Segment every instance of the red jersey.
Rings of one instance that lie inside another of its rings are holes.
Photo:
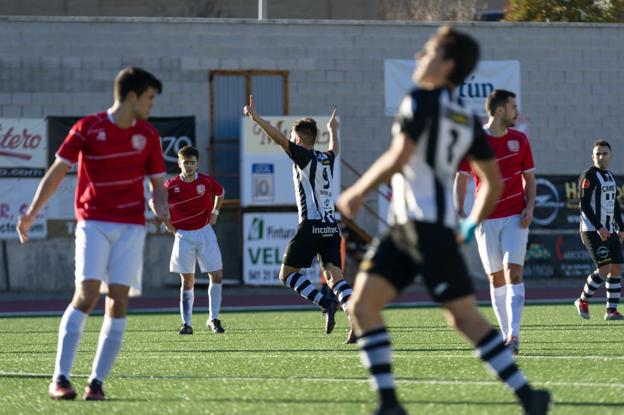
[[[56,154],[57,158],[69,164],[78,163],[78,177],[75,198],[75,212],[77,220],[97,220],[111,222],[137,224],[145,225],[144,175],[157,176],[165,173],[165,165],[157,130],[145,121],[137,120],[133,126],[123,129],[114,124],[108,113],[102,112],[82,118],[73,126]]]
[[[492,137],[484,130],[484,135],[494,152],[504,183],[504,190],[493,211],[487,219],[500,218],[520,214],[526,206],[522,177],[522,173],[531,171],[535,169],[533,158],[528,138],[522,133],[516,130],[508,129],[503,137]],[[472,174],[476,184],[475,197],[480,187],[480,182],[475,173],[471,171],[470,166],[467,160],[463,160],[458,169],[462,173]]]
[[[223,196],[224,192],[223,188],[214,178],[200,173],[196,173],[195,178],[192,182],[185,182],[180,175],[170,179],[164,184],[168,192],[169,204],[172,225],[177,229],[186,230],[194,230],[201,229],[209,223],[214,201],[214,196]]]

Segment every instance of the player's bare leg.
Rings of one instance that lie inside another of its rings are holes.
[[[220,334],[225,332],[218,318],[221,306],[222,298],[222,286],[223,274],[222,270],[217,270],[208,273],[210,281],[208,290],[209,300],[209,318],[207,324],[207,328],[211,330],[216,334]]]
[[[181,284],[180,297],[180,311],[182,323],[179,329],[179,334],[184,335],[188,335],[193,334],[192,321],[192,316],[194,300],[195,273],[180,273]]]
[[[51,398],[57,400],[75,399],[76,393],[71,384],[71,372],[76,355],[86,319],[96,306],[99,295],[100,280],[85,280],[76,285],[74,295],[70,304],[65,311],[59,325],[59,331],[57,351],[54,372],[52,380],[49,386],[48,393]]]
[[[126,326],[126,321],[129,293],[129,286],[118,284],[109,284],[105,307],[105,315],[100,332],[97,350],[93,363],[90,377],[83,396],[87,400],[103,400],[105,396],[103,391],[102,384],[112,369],[114,363],[121,348],[122,341]]]
[[[356,277],[351,303],[350,313],[357,338],[357,342],[361,350],[360,355],[362,363],[370,373],[369,377],[374,390],[378,393],[380,402],[377,413],[392,412],[399,414],[405,413],[397,400],[395,382],[391,367],[392,361],[392,353],[389,334],[386,329],[382,316],[381,311],[397,294],[397,290],[389,281],[377,274],[361,273]]]
[[[350,304],[350,300],[353,292],[351,286],[344,280],[342,270],[332,263],[327,263],[322,266],[323,274],[328,282],[328,286],[332,289],[344,312],[349,316],[350,326],[349,332],[345,344],[352,344],[356,342],[356,337],[352,325],[350,316],[348,311]],[[326,320],[328,315],[325,312]],[[327,326],[329,322],[326,321]]]
[[[450,326],[455,328],[467,338],[474,346],[478,354],[490,371],[498,376],[516,395],[527,414],[543,414],[547,413],[550,401],[550,394],[544,390],[532,390],[526,378],[516,365],[515,360],[509,348],[505,346],[503,339],[477,309],[474,296],[470,295],[444,303],[443,305],[445,316]]]

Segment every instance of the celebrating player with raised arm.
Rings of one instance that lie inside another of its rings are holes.
[[[299,223],[296,233],[291,239],[284,255],[279,277],[282,283],[294,290],[303,297],[320,306],[326,314],[326,331],[329,335],[335,324],[334,317],[336,306],[335,300],[324,297],[300,271],[310,266],[314,257],[318,256],[324,274],[330,286],[337,297],[343,310],[347,311],[352,290],[348,283],[344,280],[341,269],[340,232],[334,216],[334,204],[332,190],[334,164],[340,150],[340,142],[338,134],[339,125],[334,108],[328,127],[330,138],[329,149],[325,152],[313,150],[319,133],[315,120],[308,118],[297,120],[291,130],[290,141],[276,128],[257,114],[251,95],[248,103],[243,109],[244,115],[248,116],[276,143],[281,146],[293,162],[293,178],[299,218]],[[346,342],[354,342],[352,332]]]
[[[22,244],[28,240],[28,233],[37,215],[58,188],[71,166],[78,162],[78,177],[75,204],[77,223],[76,234],[75,294],[60,322],[56,362],[52,382],[49,386],[49,396],[53,399],[74,399],[77,395],[70,382],[71,372],[86,319],[96,305],[102,281],[108,285],[104,318],[91,374],[83,397],[88,400],[104,400],[102,383],[111,370],[120,349],[126,325],[127,306],[130,289],[140,292],[145,238],[145,221],[144,176],[149,176],[156,215],[167,223],[169,214],[165,187],[165,167],[158,131],[146,121],[152,109],[156,95],[162,91],[162,83],[150,73],[139,68],[127,67],[117,74],[114,85],[115,104],[107,111],[91,115],[79,120],[71,129],[57,153],[55,161],[43,178],[25,215],[20,217],[17,229]]]
[[[470,240],[475,228],[492,210],[502,189],[502,182],[492,151],[483,136],[479,122],[453,91],[477,65],[479,45],[469,36],[444,25],[425,45],[424,49],[417,55],[418,63],[413,78],[419,86],[410,91],[402,102],[392,130],[393,138],[389,148],[354,185],[345,191],[338,200],[337,207],[346,215],[353,215],[361,205],[366,194],[380,184],[392,178],[393,196],[391,210],[394,217],[392,226],[373,242],[362,263],[355,283],[351,311],[361,353],[361,360],[370,373],[371,383],[379,395],[380,405],[375,413],[381,415],[400,415],[406,413],[396,397],[394,377],[391,370],[392,358],[390,338],[380,311],[412,282],[416,274],[421,274],[430,294],[443,308],[449,324],[467,337],[484,363],[515,393],[527,414],[546,414],[550,398],[548,391],[534,391],[516,365],[511,351],[505,347],[503,339],[477,309],[471,280],[457,245],[455,232],[456,218],[452,196],[453,177],[460,160],[467,154],[482,183],[482,190],[477,199],[471,216],[461,224],[461,239]]]

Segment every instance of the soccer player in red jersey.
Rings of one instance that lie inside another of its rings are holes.
[[[197,149],[187,145],[178,151],[178,163],[182,173],[164,183],[168,193],[171,222],[164,225],[176,236],[170,262],[170,271],[179,273],[181,278],[180,307],[182,322],[179,334],[192,334],[192,311],[194,299],[195,268],[196,260],[199,264],[201,272],[208,272],[210,280],[209,289],[209,319],[206,326],[215,333],[223,333],[224,330],[218,317],[221,305],[223,269],[221,252],[212,226],[216,224],[224,196],[224,189],[213,177],[197,172],[199,153]]]
[[[57,352],[54,373],[48,391],[52,399],[74,399],[77,395],[70,382],[72,368],[86,319],[97,303],[102,282],[107,286],[105,313],[93,366],[84,395],[85,400],[104,400],[102,384],[112,368],[120,349],[126,325],[127,305],[130,291],[140,294],[144,243],[146,233],[145,222],[144,177],[149,177],[156,213],[161,220],[168,221],[167,195],[164,187],[165,167],[158,131],[146,121],[153,107],[156,95],[162,91],[162,84],[154,75],[137,67],[127,67],[119,72],[114,83],[114,103],[107,111],[90,115],[81,119],[73,126],[56,154],[56,159],[43,178],[27,211],[18,221],[17,230],[21,242],[25,243],[37,215],[57,189],[73,164],[78,163],[78,178],[75,202],[75,211],[77,220],[76,237],[75,294],[60,322]]]
[[[494,151],[505,184],[503,193],[499,199],[493,212],[479,226],[476,231],[476,238],[480,257],[484,268],[489,277],[492,305],[504,338],[514,353],[519,353],[519,336],[521,316],[524,307],[525,291],[523,280],[523,267],[528,237],[528,228],[532,221],[536,192],[535,168],[529,142],[525,134],[510,128],[514,126],[519,115],[514,93],[504,90],[495,90],[488,97],[485,104],[490,118],[484,129],[487,140]],[[467,183],[470,177],[470,167],[465,160],[460,166],[455,185],[458,213],[461,218],[466,216],[463,208]],[[473,171],[477,194],[480,189],[480,181]]]

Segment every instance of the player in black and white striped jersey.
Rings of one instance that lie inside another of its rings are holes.
[[[459,252],[455,234],[456,218],[452,197],[452,183],[459,161],[467,154],[480,179],[482,187],[471,215],[461,226],[461,236],[465,241],[472,238],[477,224],[491,212],[503,188],[501,177],[492,151],[483,136],[480,124],[453,91],[475,67],[479,53],[478,44],[470,37],[445,25],[427,42],[422,52],[417,55],[418,63],[413,79],[419,84],[403,100],[393,128],[393,140],[389,148],[354,185],[343,193],[336,204],[343,213],[350,216],[360,207],[366,194],[380,183],[392,178],[393,198],[391,208],[394,218],[392,226],[374,241],[362,264],[355,282],[351,313],[361,351],[361,360],[370,372],[371,383],[379,394],[380,405],[375,414],[401,415],[406,413],[397,400],[391,366],[391,344],[380,311],[420,274],[434,300],[442,305],[449,323],[468,338],[485,364],[516,394],[527,414],[546,414],[551,397],[547,391],[535,391],[529,385],[499,333],[493,328],[476,307],[473,287],[464,262]]]
[[[597,140],[593,146],[592,154],[593,166],[583,172],[579,179],[580,201],[580,232],[581,238],[596,266],[596,270],[588,276],[581,296],[575,302],[575,306],[579,315],[585,319],[590,319],[588,301],[606,278],[607,304],[604,320],[624,320],[624,316],[618,312],[617,308],[621,294],[621,271],[623,260],[621,243],[624,243],[624,226],[620,206],[617,200],[617,183],[612,173],[607,170],[612,157],[611,145],[605,140]]]
[[[330,143],[328,151],[322,152],[314,149],[318,133],[316,122],[311,118],[304,118],[295,122],[291,130],[290,141],[276,128],[257,114],[251,95],[248,103],[243,110],[274,142],[281,146],[293,162],[293,178],[299,218],[299,224],[296,232],[289,242],[283,260],[279,275],[280,280],[303,297],[320,306],[326,317],[326,333],[331,333],[335,324],[334,316],[337,302],[318,291],[307,277],[300,272],[302,268],[309,268],[314,257],[318,256],[324,275],[337,298],[343,310],[347,312],[352,291],[350,285],[342,278],[341,235],[334,214],[334,201],[332,189],[335,162],[340,150],[340,143],[338,135],[339,125],[334,108],[328,126]],[[351,329],[346,343],[355,342]]]

